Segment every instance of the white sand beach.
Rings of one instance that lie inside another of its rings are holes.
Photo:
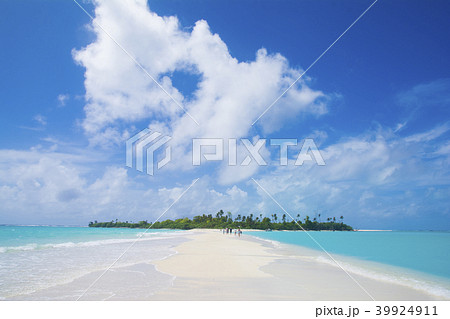
[[[371,298],[359,285],[363,287],[375,300],[437,300],[436,297],[408,287],[375,280],[352,274],[351,275],[359,284],[355,283],[342,269],[312,260],[296,258],[292,251],[283,247],[275,249],[256,240],[247,237],[248,231],[241,237],[223,234],[217,230],[193,230],[191,240],[176,247],[178,253],[166,259],[155,263],[158,270],[176,277],[171,287],[161,290],[152,296],[150,300],[371,300]]]

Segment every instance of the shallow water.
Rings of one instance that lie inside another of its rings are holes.
[[[132,271],[126,268],[147,264],[151,261],[166,258],[174,253],[173,247],[184,241],[183,234],[186,232],[176,231],[150,230],[137,241],[144,231],[133,229],[110,229],[66,227],[56,227],[0,226],[0,299],[15,299],[21,296],[25,299],[27,294],[34,294],[48,288],[72,282],[78,278],[97,272],[102,272],[118,259],[126,250],[126,252],[115,264],[111,271]],[[66,291],[67,299],[75,299],[85,287],[81,285],[79,291]],[[161,276],[151,266],[154,279],[164,280],[167,285],[168,278]],[[164,285],[161,281],[157,286]],[[85,286],[90,284],[88,279]],[[146,278],[150,272],[146,271]]]

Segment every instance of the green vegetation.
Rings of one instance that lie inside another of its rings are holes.
[[[326,218],[326,222],[320,222],[320,215],[312,220],[307,216],[302,220],[300,220],[300,215],[296,215],[296,220],[287,221],[287,217],[284,213],[279,221],[277,214],[271,215],[271,218],[265,217],[261,214],[257,217],[252,214],[245,216],[238,215],[234,220],[230,212],[225,214],[221,209],[214,217],[211,214],[207,215],[195,216],[192,220],[187,218],[172,220],[169,219],[161,222],[150,223],[147,221],[141,221],[137,223],[129,222],[122,222],[117,220],[108,222],[90,222],[88,227],[117,227],[136,228],[169,229],[181,229],[185,230],[197,228],[222,229],[227,228],[258,229],[265,230],[269,229],[274,230],[307,230],[349,231],[353,230],[352,227],[343,223],[344,216],[340,216],[340,222],[337,222],[335,217]]]

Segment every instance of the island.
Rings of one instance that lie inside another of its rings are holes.
[[[131,228],[174,229],[180,229],[184,230],[204,228],[205,229],[223,229],[228,228],[235,229],[239,228],[244,229],[273,230],[289,230],[293,231],[298,230],[325,231],[353,231],[352,227],[343,223],[344,216],[340,216],[338,223],[336,217],[329,217],[324,221],[320,220],[321,214],[311,220],[307,214],[303,220],[300,219],[300,214],[297,214],[295,220],[287,221],[288,216],[284,214],[279,218],[276,213],[271,215],[271,218],[265,217],[261,214],[257,216],[250,214],[247,216],[238,214],[234,219],[231,212],[224,213],[221,209],[214,217],[212,214],[195,216],[191,219],[187,217],[174,220],[167,219],[163,221],[148,222],[147,220],[138,222],[113,220],[106,222],[91,221],[88,226],[93,227],[118,228]]]

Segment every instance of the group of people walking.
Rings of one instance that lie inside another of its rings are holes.
[[[222,233],[225,234],[225,233],[228,234],[233,234],[233,229],[231,228],[224,228],[226,229],[222,229]],[[236,235],[240,237],[242,233],[241,229],[240,228],[239,226],[238,229],[234,229],[234,233],[235,237]]]

